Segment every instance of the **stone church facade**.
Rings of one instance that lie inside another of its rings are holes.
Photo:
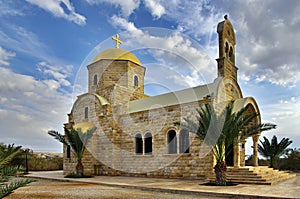
[[[75,125],[96,126],[97,129],[90,141],[82,161],[85,169],[85,174],[104,175],[144,176],[151,177],[184,178],[201,178],[213,175],[213,169],[215,162],[209,146],[204,145],[202,141],[193,134],[181,129],[173,124],[180,121],[184,118],[196,119],[196,109],[206,103],[212,102],[218,104],[231,100],[235,100],[235,110],[245,106],[251,106],[250,111],[260,112],[255,100],[251,97],[244,97],[237,81],[237,68],[235,64],[235,48],[236,42],[234,29],[230,21],[225,16],[225,20],[219,23],[217,29],[219,40],[219,56],[217,60],[218,76],[212,83],[156,96],[149,96],[144,93],[144,78],[146,69],[135,55],[128,51],[120,48],[107,49],[96,56],[91,64],[87,66],[88,70],[88,92],[79,96],[75,102],[71,111],[68,115],[69,121],[64,125],[68,128]],[[239,145],[234,146],[230,157],[226,157],[226,161],[229,166],[241,167],[245,165],[245,140],[240,140]],[[75,171],[76,160],[69,147],[64,145],[64,175]],[[257,148],[258,134],[253,139],[253,147],[254,165],[257,165]],[[260,123],[260,114],[254,122]]]

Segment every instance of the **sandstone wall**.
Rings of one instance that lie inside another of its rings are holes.
[[[73,116],[75,123],[83,121],[94,123],[97,127],[97,132],[90,141],[87,152],[84,157],[83,162],[86,174],[109,175],[143,176],[177,178],[183,177],[188,178],[196,178],[208,176],[213,174],[213,155],[207,151],[211,150],[203,145],[200,139],[191,134],[189,135],[190,141],[190,151],[186,154],[168,154],[168,130],[175,130],[177,134],[177,147],[179,147],[179,137],[180,129],[173,124],[185,118],[195,119],[196,109],[202,102],[198,102],[172,106],[134,113],[118,115],[118,107],[103,107],[97,103],[91,98],[88,98],[80,103],[76,106],[77,113],[82,113],[85,106],[93,106],[96,108],[90,108],[89,118],[85,120],[81,120],[83,115],[74,113]],[[139,133],[144,137],[146,133],[151,133],[152,137],[152,154],[137,155],[135,151],[135,136]],[[68,158],[64,157],[64,169],[65,173],[74,172],[76,162],[74,158]]]

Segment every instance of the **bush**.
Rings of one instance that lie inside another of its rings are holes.
[[[33,157],[28,160],[28,166],[30,171],[45,171],[58,170],[62,170],[63,168],[63,158],[61,157],[46,158],[38,157]]]
[[[62,170],[63,168],[63,157],[59,157],[58,155],[47,155],[47,153],[32,153],[32,152],[28,154],[28,165],[29,171],[43,171]],[[13,160],[12,165],[23,165],[24,168],[25,166],[25,157],[26,159],[25,153],[21,156]]]
[[[299,173],[300,169],[300,149],[296,149],[290,149],[285,155],[286,157],[279,160],[278,163],[278,168],[281,170],[285,170],[298,171]]]
[[[300,149],[290,149],[285,155],[285,157],[278,159],[275,160],[274,164],[274,168],[276,169],[283,170],[287,170],[299,172],[300,170]],[[260,166],[269,166],[269,160],[259,159],[258,162]],[[246,161],[246,166],[252,166],[253,164],[253,160],[252,155],[248,157]]]

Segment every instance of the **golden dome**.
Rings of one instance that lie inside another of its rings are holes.
[[[138,58],[132,53],[131,52],[124,49],[118,48],[112,48],[108,49],[99,53],[93,60],[92,63],[94,63],[100,60],[106,60],[104,59],[113,60],[126,60],[131,61],[139,65],[141,65],[141,64]]]

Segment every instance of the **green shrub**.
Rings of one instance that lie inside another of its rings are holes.
[[[61,157],[54,157],[50,158],[36,157],[32,156],[34,157],[30,157],[30,158],[28,161],[28,166],[30,171],[43,171],[58,170],[62,170],[63,168],[63,158]]]
[[[24,171],[24,168],[21,166],[9,166],[2,168],[0,171],[1,176],[15,176],[18,172],[23,171]]]
[[[28,165],[29,171],[43,171],[62,170],[63,168],[63,157],[53,156],[54,157],[43,156],[38,153],[29,153],[28,156]],[[25,154],[23,154],[23,155],[15,159],[14,160],[12,164],[13,165],[23,165],[25,168]]]

